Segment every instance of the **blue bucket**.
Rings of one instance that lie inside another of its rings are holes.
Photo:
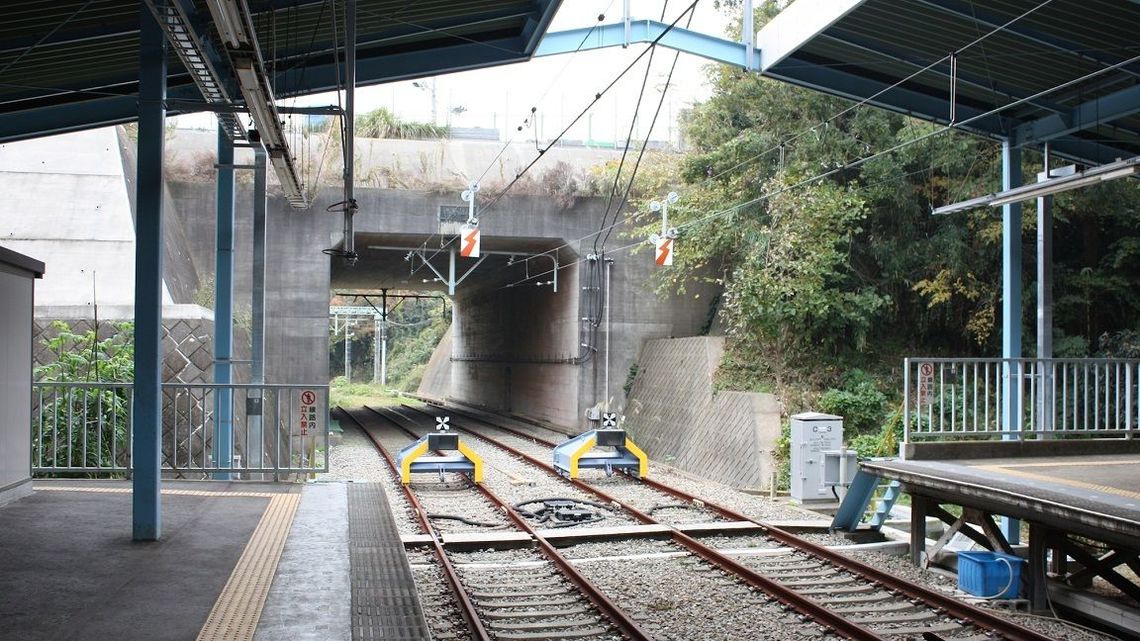
[[[1026,560],[1017,556],[997,552],[981,551],[966,551],[958,553],[958,588],[975,596],[987,598],[1010,599],[1017,598],[1020,592],[1021,576],[1021,569]]]

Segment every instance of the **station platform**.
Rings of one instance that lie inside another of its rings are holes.
[[[162,494],[163,532],[159,543],[131,542],[131,486],[129,481],[56,480],[35,482],[32,495],[0,507],[0,639],[82,639],[228,641],[430,639],[405,555],[381,487],[368,483],[321,483],[298,485],[224,481],[164,482]]]
[[[1037,522],[1066,531],[1121,545],[1134,546],[1140,538],[1140,453],[1038,457],[1016,457],[937,461],[867,461],[862,463],[864,469],[885,478],[898,480],[911,492],[939,498],[955,504],[974,506],[990,512]]]

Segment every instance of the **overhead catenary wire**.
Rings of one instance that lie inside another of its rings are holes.
[[[1038,4],[943,57],[827,117],[817,123],[781,140],[781,142],[737,163],[698,182],[698,186],[712,182],[764,156],[781,150],[787,145],[805,135],[817,131],[819,127],[826,127],[833,121],[868,103],[878,97],[900,86],[941,63],[998,33],[1006,29],[1017,21],[1048,5],[1052,0],[1044,0]],[[1140,59],[1140,56],[1135,56],[1069,81],[988,111],[948,125],[937,133],[951,129],[955,129],[974,121],[993,115],[1011,107],[1035,100],[1040,97],[1121,67],[1125,67]],[[578,239],[563,244],[542,253],[552,254],[590,238],[595,234],[589,234]],[[608,227],[606,231],[625,222],[636,212],[632,212]],[[521,282],[524,282],[538,276],[531,276]],[[568,267],[577,263],[571,263],[560,267]]]
[[[538,155],[520,171],[516,175],[507,185],[493,196],[489,202],[482,205],[477,211],[476,217],[481,219],[485,211],[496,205],[509,190],[542,158],[548,150],[558,143],[573,126],[587,113],[648,53],[678,24],[680,20],[693,11],[700,0],[693,0],[666,28],[600,91],[596,93],[590,102],[544,147],[540,149]],[[423,263],[412,270],[410,275],[414,275],[443,250],[456,242],[457,236],[451,236],[440,243],[440,247],[429,256],[420,258]],[[421,245],[421,250],[425,250],[430,238]]]
[[[605,226],[610,214],[617,191],[622,177],[622,173],[633,137],[646,87],[651,70],[656,47],[652,47],[650,52],[638,97],[632,114],[625,144],[617,167],[615,172],[606,206],[599,222],[599,229]],[[598,254],[599,235],[594,237],[593,253]]]
[[[663,107],[668,90],[680,56],[680,52],[675,52],[673,61],[664,86],[661,91],[661,95],[635,163],[618,208],[614,210],[614,221],[617,222],[618,217],[628,201],[631,192],[642,160],[648,147],[648,142]],[[610,226],[605,232],[605,237],[600,241],[603,252],[614,226]],[[690,13],[688,27],[692,20],[694,14]],[[597,237],[595,237],[595,248],[597,243]],[[603,226],[605,223],[603,218]]]
[[[804,129],[789,137],[782,139],[780,143],[737,163],[733,166],[709,176],[707,181],[711,181],[769,154],[776,152],[790,143],[840,118],[854,110],[895,89],[937,66],[950,60],[952,56],[959,56],[964,51],[980,44],[990,37],[1005,30],[1011,25],[1050,4],[1054,0],[1043,0],[1043,1],[995,28],[940,58],[918,69],[910,74],[866,97],[859,100],[808,128]],[[1034,96],[1022,100],[1034,100]],[[966,122],[978,119],[975,117]]]
[[[559,71],[549,83],[542,94],[534,103],[533,108],[541,104],[554,86],[563,75],[599,24],[605,19],[605,15],[614,2],[610,0],[605,9],[599,13],[597,20],[589,29],[573,52],[569,56]],[[515,140],[515,136],[510,132],[509,125],[507,132],[508,138],[500,148],[498,152],[475,181],[480,183],[492,169],[505,152]],[[504,124],[507,124],[504,116]]]
[[[1140,55],[1138,55],[1054,86],[952,124],[946,125],[910,140],[893,145],[886,149],[853,160],[823,172],[782,187],[729,207],[677,225],[678,230],[701,224],[728,215],[792,190],[806,186],[847,170],[858,167],[875,159],[956,129],[961,126],[976,120],[989,117],[1011,108],[1109,72],[1116,68],[1140,62]],[[525,279],[504,285],[500,289],[511,287],[553,272],[549,271],[533,275]],[[639,240],[613,250],[615,252],[624,251],[642,245],[644,241]],[[565,269],[581,263],[581,260],[559,266],[558,269]],[[594,232],[573,242],[580,242],[598,232]],[[613,223],[610,227],[622,224],[624,220]],[[930,168],[922,168],[923,173]]]
[[[700,0],[694,0],[673,21],[662,30],[647,47],[643,50],[609,83],[601,91],[596,93],[591,101],[561,131],[552,141],[548,143],[532,161],[516,174],[515,178],[491,198],[489,202],[484,203],[478,211],[478,215],[481,219],[487,210],[495,206],[501,199],[543,156],[552,147],[607,93],[648,53],[669,33],[676,27],[680,20],[693,11]]]
[[[546,97],[573,62],[575,58],[599,24],[603,21],[614,0],[610,0],[605,8],[599,12],[597,20],[590,28],[555,76],[550,81],[538,99],[534,101],[529,114],[518,127],[516,131],[521,131],[524,125],[532,122],[536,118],[538,106],[542,104]],[[473,182],[477,184],[481,182],[516,140],[516,136],[507,125],[507,139],[487,166]],[[437,234],[433,233],[419,245],[419,249],[425,250]],[[413,275],[426,265],[422,264],[418,267],[413,269],[410,275]],[[450,241],[441,243],[441,249],[447,246]],[[436,251],[428,259],[433,258],[440,252]],[[538,149],[538,141],[536,137],[535,144]],[[504,113],[504,124],[506,124]]]

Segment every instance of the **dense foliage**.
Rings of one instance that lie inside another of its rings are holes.
[[[450,307],[438,299],[410,299],[398,305],[390,302],[387,362],[388,388],[411,393],[417,388],[431,354],[450,325]],[[351,346],[351,381],[372,381],[374,372],[375,338],[376,324],[369,318],[357,318],[349,330]],[[344,376],[345,336],[342,318],[340,327],[330,333],[329,353],[330,359],[330,377]],[[334,305],[345,302],[334,300]]]
[[[114,464],[126,465],[130,408],[129,387],[58,385],[47,384],[38,394],[39,411],[33,418],[33,459],[36,465],[63,467],[110,467]],[[66,322],[54,321],[51,333],[41,342],[53,355],[54,361],[34,368],[35,380],[42,383],[132,383],[134,376],[133,322],[111,323],[112,334],[100,339],[94,329],[77,334]]]
[[[683,198],[670,211],[671,223],[680,229],[673,270],[661,270],[660,288],[681,292],[695,280],[713,281],[723,288],[719,317],[731,341],[721,372],[722,387],[778,391],[789,411],[832,402],[856,413],[857,433],[877,432],[891,418],[902,355],[1000,355],[1001,210],[987,208],[940,218],[929,214],[934,207],[1000,189],[1000,149],[997,143],[870,107],[865,107],[718,65],[707,72],[714,94],[687,114],[682,126],[690,150],[679,159],[661,158],[639,178],[637,211],[647,212],[646,201],[674,188]],[[1140,193],[1134,181],[1117,181],[1055,198],[1055,352],[1057,356],[1129,353],[1136,349],[1140,299],[1132,285],[1140,274]],[[1032,356],[1036,211],[1030,202],[1024,209],[1024,353]],[[1042,167],[1038,152],[1023,152],[1023,174],[1032,178]],[[645,237],[659,224],[653,215],[641,214],[638,236]],[[767,5],[757,25],[776,11]]]

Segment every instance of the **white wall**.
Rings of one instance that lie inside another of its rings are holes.
[[[36,288],[39,305],[90,305],[95,298],[100,306],[133,305],[135,239],[128,189],[132,188],[125,173],[116,128],[104,128],[0,145],[0,191],[6,195],[0,203],[0,241],[9,249],[50,261],[51,268]],[[173,302],[164,287],[164,304]]]
[[[14,498],[20,491],[18,487],[30,478],[31,392],[31,344],[33,289],[31,274],[14,270],[0,262],[0,301],[5,301],[0,307],[0,407],[4,408],[0,415],[0,504],[6,501],[5,497]]]

